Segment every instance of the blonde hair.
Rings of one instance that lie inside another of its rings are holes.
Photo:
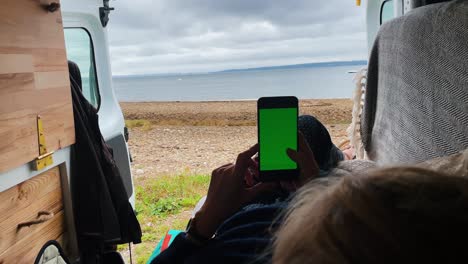
[[[273,249],[273,263],[312,263],[316,264],[327,263],[443,263],[455,259],[466,262],[468,258],[467,240],[468,236],[468,180],[464,178],[444,175],[440,173],[419,168],[392,168],[378,171],[362,176],[346,176],[335,184],[316,195],[312,195],[314,188],[312,183],[301,190],[293,202],[282,227],[278,230]]]

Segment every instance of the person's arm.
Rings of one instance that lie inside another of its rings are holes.
[[[251,187],[245,187],[244,176],[249,166],[255,166],[252,156],[258,152],[258,143],[248,150],[238,155],[237,159],[235,164],[228,164],[218,168],[213,171],[206,200],[203,206],[195,215],[190,225],[188,234],[184,233],[179,234],[168,248],[152,261],[152,264],[181,263],[204,247],[204,244],[209,242],[218,228],[224,221],[242,208],[242,206],[250,202],[263,193],[270,191],[276,187],[276,183],[259,183]],[[312,152],[308,146],[302,135],[299,135],[299,151],[288,150],[288,154],[291,159],[297,162],[301,170],[301,174],[298,183],[302,184],[317,176],[319,170]]]
[[[184,232],[176,236],[170,246],[165,250],[160,253],[155,259],[151,261],[151,264],[164,264],[169,263],[171,264],[184,263],[185,259],[201,248],[202,246],[196,243],[188,238],[186,233]]]
[[[246,187],[244,179],[244,175],[249,167],[254,165],[252,158],[258,151],[258,143],[248,150],[239,154],[235,164],[228,164],[220,167],[213,171],[208,192],[206,201],[200,210],[196,214],[194,218],[196,232],[201,236],[207,238],[211,238],[221,223],[242,208],[242,206],[250,202],[263,193],[270,191],[277,186],[273,183],[259,183],[251,187]]]
[[[276,188],[276,183],[259,183],[251,187],[246,188],[244,177],[248,168],[254,166],[258,171],[258,165],[251,159],[258,151],[258,143],[248,150],[239,154],[235,164],[228,164],[220,167],[213,171],[206,200],[203,206],[196,214],[193,220],[193,229],[198,240],[199,237],[207,239],[211,238],[221,223],[240,209],[247,203],[253,200],[261,194],[272,190]],[[287,151],[288,156],[297,163],[301,171],[297,183],[300,187],[312,179],[317,177],[319,173],[319,168],[315,160],[314,155],[301,133],[299,133],[298,138],[299,149],[296,151],[289,149]]]
[[[203,206],[195,215],[189,227],[188,232],[179,234],[174,240],[170,246],[151,262],[153,264],[176,263],[181,263],[202,248],[214,234],[218,227],[228,218],[241,209],[243,205],[251,201],[261,194],[272,189],[272,184],[268,183],[259,183],[252,187],[245,187],[244,176],[248,167],[252,165],[252,161],[251,157],[258,152],[258,145],[255,145],[248,150],[239,154],[235,164],[227,164],[218,168],[213,171],[206,200]]]

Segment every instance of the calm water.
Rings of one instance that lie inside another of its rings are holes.
[[[364,66],[338,66],[334,67],[283,69],[218,73],[195,75],[162,76],[118,77],[113,79],[115,92],[119,101],[133,102],[150,101],[201,101],[255,99],[264,96],[292,95],[302,99],[315,98],[319,99],[332,98],[350,98],[354,87],[352,80],[355,74],[348,74],[347,71],[360,69]]]

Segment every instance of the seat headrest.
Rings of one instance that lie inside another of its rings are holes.
[[[418,8],[405,15],[394,19],[382,25],[378,34],[370,57],[361,126],[361,135],[368,157],[382,165],[395,165],[415,163],[434,158],[451,155],[468,148],[468,51],[466,43],[468,43],[468,0],[457,0]]]
[[[425,6],[427,5],[440,3],[445,2],[452,1],[450,0],[413,0],[411,6],[414,8]]]

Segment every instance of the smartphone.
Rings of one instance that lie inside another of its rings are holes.
[[[288,148],[295,150],[298,148],[298,130],[297,126],[298,118],[298,100],[296,97],[288,96],[286,97],[262,97],[257,102],[258,132],[259,154],[259,180],[263,182],[286,180],[297,178],[299,174],[297,163],[290,159],[286,152]]]

